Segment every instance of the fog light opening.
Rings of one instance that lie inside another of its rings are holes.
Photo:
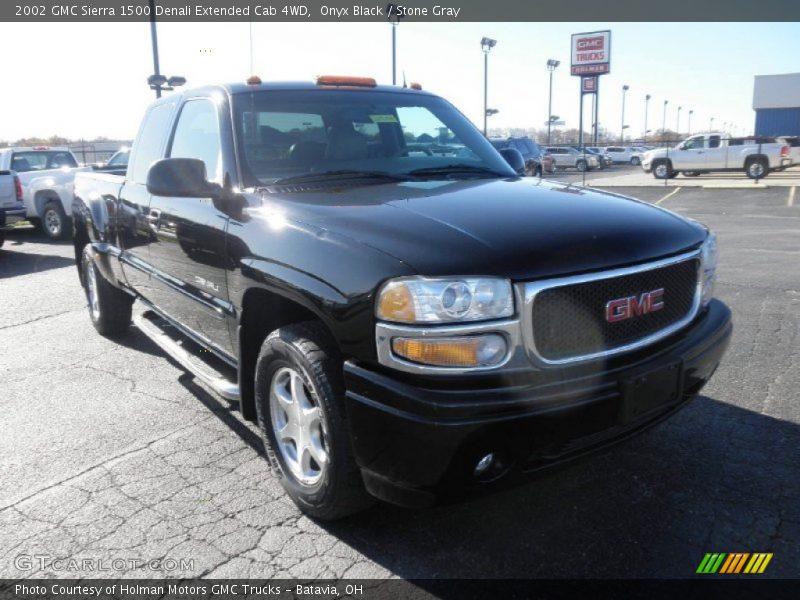
[[[489,453],[484,456],[478,460],[474,469],[474,473],[475,477],[480,477],[488,473],[494,463],[495,459],[494,453]]]

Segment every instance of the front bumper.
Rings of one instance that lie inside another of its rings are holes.
[[[386,370],[377,370],[349,361],[345,364],[346,402],[354,451],[368,490],[380,499],[406,506],[426,506],[440,497],[515,481],[535,471],[624,439],[661,421],[697,394],[715,371],[729,343],[732,327],[730,309],[715,299],[692,323],[671,337],[637,352],[581,365],[545,369],[526,375],[423,380]],[[489,477],[476,478],[473,471],[477,461],[491,451],[497,459]],[[675,391],[652,406],[652,398],[658,388],[647,385],[661,386],[666,378],[675,382]]]
[[[10,208],[0,209],[0,230],[8,230],[13,228],[17,223],[25,220],[26,216],[26,211],[24,207],[20,207],[18,208]]]

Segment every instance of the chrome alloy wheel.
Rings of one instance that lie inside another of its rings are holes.
[[[655,173],[658,178],[667,178],[669,173],[668,168],[666,163],[659,163],[655,168]]]
[[[53,237],[58,237],[61,233],[63,225],[61,217],[55,209],[48,209],[45,213],[43,218],[44,224],[49,234]]]
[[[100,310],[98,298],[98,286],[93,261],[91,257],[87,256],[84,259],[84,269],[86,284],[87,297],[92,318],[95,320],[99,319],[100,315]]]
[[[270,386],[270,412],[273,431],[277,445],[287,467],[299,483],[308,486],[314,486],[322,478],[329,463],[324,416],[313,394],[298,371],[289,367],[282,367],[274,373]]]

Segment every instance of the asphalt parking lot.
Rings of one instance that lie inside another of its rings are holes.
[[[764,577],[800,577],[800,201],[790,202],[791,188],[723,189],[642,187],[614,189],[702,221],[717,231],[721,250],[717,294],[734,309],[735,337],[723,363],[703,395],[665,423],[608,451],[548,473],[525,486],[461,503],[416,512],[379,504],[366,513],[330,525],[304,518],[284,495],[263,461],[258,433],[231,406],[195,382],[134,328],[121,344],[99,337],[90,324],[68,243],[51,243],[34,230],[15,230],[0,251],[0,408],[3,412],[0,463],[0,577],[87,576],[91,574],[24,568],[19,555],[101,559],[192,559],[193,569],[164,573],[143,570],[99,575],[121,576],[497,578],[596,577],[691,577],[706,552],[775,552]]]

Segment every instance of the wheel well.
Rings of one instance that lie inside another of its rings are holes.
[[[768,161],[767,156],[762,154],[758,154],[756,155],[750,155],[746,158],[745,163],[746,166],[756,161],[760,161],[769,164]]]
[[[39,190],[34,197],[34,202],[37,215],[41,217],[46,204],[51,201],[57,201],[61,205],[61,198],[54,190]],[[63,204],[62,209],[63,211]]]
[[[246,292],[242,304],[242,314],[239,324],[238,334],[239,340],[239,382],[241,398],[240,405],[242,415],[246,420],[256,421],[254,384],[255,365],[262,343],[269,333],[281,327],[297,322],[312,321],[324,323],[315,313],[297,303],[278,294],[261,289],[251,289]],[[326,325],[331,341],[335,339]]]

